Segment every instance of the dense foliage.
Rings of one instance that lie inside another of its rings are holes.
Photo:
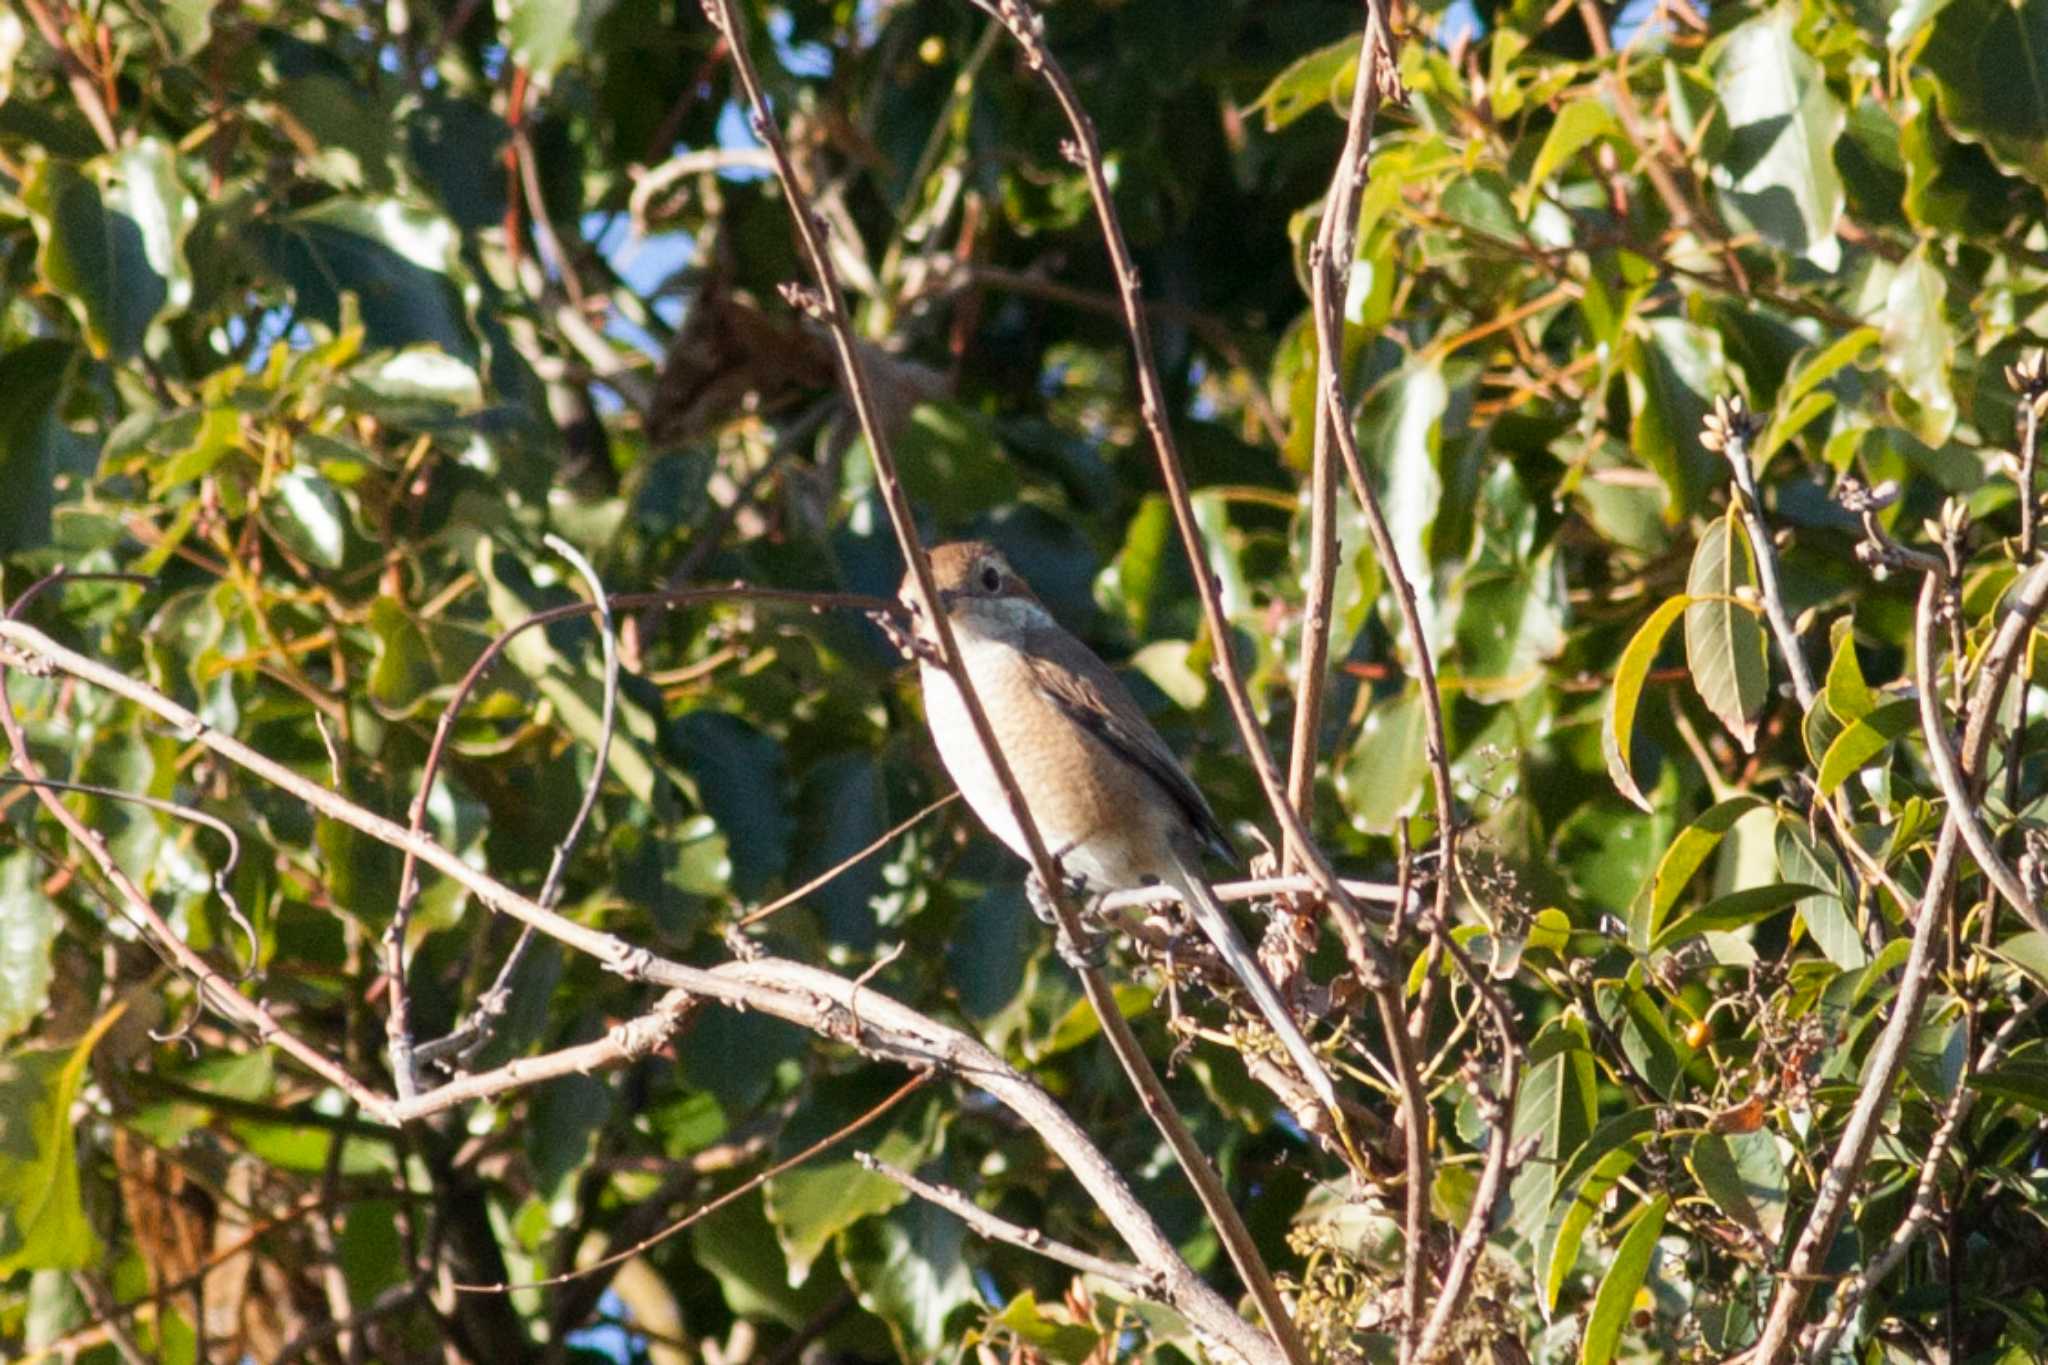
[[[1342,378],[1438,672],[1462,832],[1448,930],[1514,1009],[1508,1038],[1419,922],[1390,944],[1428,1085],[1429,1238],[1404,1250],[1400,1090],[1356,969],[1318,911],[1302,1000],[1376,1129],[1361,1171],[1303,1129],[1241,1060],[1236,1006],[1140,944],[1116,948],[1108,970],[1198,1142],[1218,1162],[1317,1359],[1394,1358],[1405,1257],[1441,1276],[1492,1152],[1512,1162],[1447,1359],[1720,1359],[1757,1342],[1772,1303],[1828,1333],[1777,1341],[1818,1359],[2024,1361],[2048,1348],[2048,940],[2038,802],[2048,783],[2026,593],[2042,552],[2029,503],[2048,299],[2048,0],[1423,2],[1395,13],[1400,98],[1379,111],[1343,320]],[[538,896],[593,775],[597,802],[553,889],[568,918],[698,967],[757,951],[822,967],[977,1035],[1059,1099],[1200,1273],[1235,1298],[1237,1275],[1023,896],[1021,867],[951,805],[766,918],[740,920],[859,852],[949,789],[923,735],[914,677],[862,611],[742,597],[618,610],[616,722],[600,773],[607,654],[588,616],[521,633],[451,713],[463,675],[502,630],[553,606],[611,593],[729,584],[888,598],[904,567],[825,332],[781,288],[809,277],[720,34],[688,0],[278,0],[230,5],[20,0],[0,13],[0,570],[28,625],[197,713],[180,727],[4,636],[0,666],[28,751],[163,919],[238,992],[376,1093],[391,1094],[389,932],[399,903],[411,1034],[435,1039],[471,1015],[519,928],[438,871],[406,895],[399,852],[225,759],[206,739],[226,734],[370,811],[424,828],[473,867]],[[757,1012],[695,1005],[657,1050],[393,1127],[205,1001],[94,854],[28,787],[0,789],[0,1355],[269,1359],[1180,1359],[1200,1349],[1175,1313],[967,1226],[854,1159],[865,1149],[1060,1241],[1122,1259],[1112,1225],[1030,1126],[955,1075],[902,1094],[903,1064]],[[1139,402],[1110,262],[1058,106],[998,21],[965,0],[751,6],[750,49],[825,229],[924,536],[995,540],[1063,620],[1120,665],[1247,852],[1279,834],[1230,720]],[[1305,631],[1316,366],[1309,253],[1346,125],[1364,9],[1320,0],[1059,0],[1044,32],[1098,126],[1235,657],[1284,768]],[[1430,884],[1435,827],[1416,644],[1346,492],[1311,829],[1346,875]],[[604,1038],[660,994],[543,935],[471,1071]],[[737,1196],[603,1272],[501,1294],[633,1245],[727,1191]],[[894,1098],[854,1133],[742,1188]]]

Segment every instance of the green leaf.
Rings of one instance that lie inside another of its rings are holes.
[[[0,547],[11,549],[44,545],[49,538],[58,474],[67,464],[68,449],[78,443],[58,419],[58,407],[78,349],[60,340],[33,340],[0,354],[0,393],[7,396],[0,408]]]
[[[1425,631],[1436,646],[1439,625],[1430,540],[1444,492],[1437,459],[1450,395],[1441,367],[1434,359],[1416,358],[1383,380],[1367,398],[1357,426],[1359,448],[1381,482],[1380,497],[1395,552],[1416,593]],[[1397,647],[1405,660],[1412,647],[1405,631],[1399,633]]]
[[[1603,720],[1602,749],[1610,777],[1622,795],[1647,812],[1653,808],[1638,786],[1630,761],[1635,719],[1649,672],[1672,624],[1690,606],[1690,599],[1682,595],[1665,600],[1635,632],[1617,664],[1614,684]]]
[[[999,1326],[1014,1334],[1036,1350],[1062,1365],[1084,1365],[1100,1347],[1101,1334],[1080,1325],[1054,1320],[1044,1315],[1033,1292],[1026,1289],[990,1319],[991,1325]]]
[[[788,1262],[791,1282],[800,1282],[836,1235],[864,1219],[894,1209],[908,1198],[903,1188],[883,1175],[864,1169],[853,1153],[863,1146],[891,1165],[913,1170],[930,1155],[934,1134],[915,1130],[919,1106],[895,1111],[895,1128],[871,1130],[767,1181],[765,1207]],[[896,1087],[880,1068],[873,1068],[816,1090],[778,1138],[777,1150],[782,1156],[802,1150],[861,1117]],[[928,1121],[936,1119],[936,1111],[923,1105]]]
[[[2032,1057],[2008,1059],[1993,1070],[1971,1076],[1968,1081],[1971,1088],[1981,1093],[2016,1102],[2042,1114],[2048,1114],[2048,1058]]]
[[[1957,136],[1983,144],[2001,165],[2048,190],[2048,60],[2048,3],[2038,0],[1955,0],[1941,8],[1920,59],[1935,76],[1943,115]]]
[[[1527,1073],[1517,1103],[1511,1138],[1517,1144],[1533,1140],[1534,1152],[1518,1174],[1510,1191],[1514,1226],[1523,1238],[1534,1242],[1548,1224],[1557,1193],[1557,1177],[1562,1161],[1581,1146],[1594,1131],[1596,1111],[1596,1076],[1584,1021],[1567,1015],[1548,1024],[1530,1044]]]
[[[937,1360],[961,1337],[955,1315],[981,1302],[965,1252],[966,1227],[959,1217],[922,1199],[912,1199],[881,1217],[865,1219],[848,1228],[841,1242],[841,1264],[848,1279],[856,1286],[861,1304],[885,1323],[903,1360]]]
[[[1638,323],[1638,334],[1629,338],[1619,354],[1633,415],[1629,444],[1639,462],[1657,473],[1666,490],[1666,518],[1674,521],[1699,506],[1711,481],[1719,479],[1720,461],[1698,443],[1702,420],[1711,408],[1711,395],[1727,391],[1727,363],[1720,333],[1679,317],[1659,317]]]
[[[240,428],[240,416],[232,407],[210,408],[202,413],[190,441],[174,453],[151,477],[151,496],[158,499],[170,490],[203,477],[238,445]]]
[[[797,852],[789,875],[801,883],[842,864],[880,836],[889,824],[887,798],[878,768],[867,752],[852,752],[828,757],[814,764],[805,774],[796,803]],[[883,855],[880,851],[841,871],[805,898],[818,909],[827,941],[858,954],[874,950],[880,930],[873,900],[885,891],[882,870]]]
[[[100,1017],[74,1048],[22,1050],[0,1059],[0,1277],[25,1269],[77,1270],[93,1264],[102,1254],[82,1204],[72,1111],[91,1051],[126,1008],[118,1004]]]
[[[1589,96],[1569,102],[1559,112],[1534,160],[1527,179],[1517,194],[1517,210],[1523,217],[1527,217],[1537,195],[1556,172],[1587,146],[1602,137],[1620,137],[1620,130],[1612,113],[1599,96]]]
[[[1786,1171],[1774,1136],[1766,1130],[1737,1135],[1703,1134],[1695,1138],[1686,1163],[1705,1191],[1726,1216],[1758,1233],[1769,1244],[1774,1244],[1782,1231],[1789,1194]]]
[[[2014,935],[1992,949],[1995,954],[2034,978],[2044,989],[2048,989],[2048,934],[2031,930]]]
[[[1888,703],[1848,726],[1829,746],[1821,763],[1816,781],[1820,797],[1830,797],[1841,785],[1891,744],[1915,731],[1918,721],[1918,704],[1907,699]]]
[[[944,402],[918,403],[895,440],[896,452],[906,490],[946,522],[962,525],[991,508],[1014,500],[1020,485],[1017,470],[1005,456],[991,421],[963,405]],[[858,442],[850,457],[866,460],[866,444]]]
[[[1839,869],[1832,852],[1823,852],[1803,825],[1786,817],[1779,825],[1776,842],[1780,875],[1787,880],[1827,889],[1798,901],[1798,913],[1807,930],[1829,960],[1844,970],[1857,970],[1866,965],[1869,959],[1856,925],[1841,894]]]
[[[1882,339],[1884,368],[1895,384],[1892,409],[1922,443],[1938,447],[1947,441],[1959,414],[1949,378],[1956,345],[1946,314],[1947,281],[1923,244],[1894,269],[1885,294]]]
[[[496,0],[495,6],[502,28],[502,36],[512,60],[525,67],[544,88],[562,66],[580,58],[590,45],[600,21],[612,6],[612,0]]]
[[[1722,801],[1700,815],[1670,843],[1653,875],[1648,917],[1640,947],[1657,938],[1668,916],[1696,872],[1743,816],[1768,804],[1763,798],[1745,793]]]
[[[59,929],[55,909],[41,891],[41,861],[25,849],[14,849],[0,856],[0,1043],[6,1042],[29,1026],[44,1010],[52,974],[52,949]]]
[[[1266,131],[1278,131],[1320,106],[1336,107],[1340,92],[1348,98],[1360,45],[1359,35],[1349,36],[1294,60],[1270,81],[1259,97],[1244,112],[1263,111]]]
[[[1705,906],[1672,922],[1652,942],[1652,950],[1660,950],[1696,934],[1706,932],[1725,932],[1761,921],[1782,910],[1821,894],[1816,887],[1806,884],[1778,884],[1768,886],[1744,888],[1717,898]]]
[[[1607,1365],[1613,1358],[1622,1331],[1631,1316],[1637,1296],[1651,1264],[1669,1205],[1669,1195],[1660,1195],[1642,1210],[1622,1241],[1598,1291],[1579,1354],[1581,1365]]]
[[[1833,656],[1823,687],[1823,697],[1831,714],[1845,724],[1851,724],[1869,715],[1879,704],[1877,695],[1865,681],[1855,648],[1853,626],[1845,619],[1835,635]]]
[[[1748,542],[1731,509],[1728,515],[1711,523],[1699,540],[1688,575],[1687,591],[1693,600],[1685,612],[1685,637],[1690,674],[1698,695],[1747,752],[1754,752],[1757,722],[1769,692],[1768,644],[1754,599],[1756,576]]]
[[[273,484],[268,519],[272,531],[293,552],[314,565],[328,569],[342,568],[346,552],[346,511],[339,494],[329,482],[314,471],[296,467],[279,476]]]
[[[398,599],[381,595],[371,603],[368,624],[375,646],[367,687],[368,698],[385,714],[402,717],[419,706],[439,680],[425,636]]]
[[[110,213],[95,182],[69,163],[47,158],[33,169],[21,186],[21,200],[41,239],[36,261],[44,283],[79,316],[89,348],[96,357],[124,360],[136,353],[148,325],[167,296],[166,282],[150,268],[140,227],[124,213]]]
[[[1833,228],[1845,205],[1844,189],[1831,154],[1846,119],[1841,105],[1830,93],[1820,65],[1803,50],[1795,34],[1797,7],[1782,5],[1732,31],[1721,43],[1714,64],[1715,80],[1730,128],[1730,146],[1713,171],[1721,200],[1735,220],[1750,225],[1769,242],[1806,258],[1824,272],[1838,269],[1842,253]]]
[[[1425,750],[1426,718],[1418,689],[1411,687],[1399,696],[1373,705],[1366,715],[1349,756],[1336,775],[1337,790],[1353,826],[1364,833],[1384,835],[1419,807],[1428,771]]]
[[[1647,1144],[1639,1122],[1631,1130],[1632,1135],[1603,1151],[1576,1182],[1569,1174],[1559,1189],[1571,1191],[1551,1235],[1552,1251],[1542,1270],[1541,1285],[1545,1310],[1554,1313],[1563,1284],[1577,1263],[1586,1230],[1597,1215],[1610,1188],[1639,1160]],[[1654,1129],[1655,1110],[1636,1111],[1648,1114]],[[1604,1132],[1613,1120],[1601,1126]]]
[[[794,823],[784,789],[785,762],[781,744],[740,717],[719,711],[697,710],[675,722],[675,733],[682,750],[681,765],[694,781],[700,799],[725,836],[733,865],[733,889],[743,896],[754,897],[788,868]]]

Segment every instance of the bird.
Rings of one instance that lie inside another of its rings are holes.
[[[1228,837],[1207,801],[1112,669],[1078,638],[1064,629],[997,548],[983,541],[956,541],[935,546],[929,555],[940,611],[945,612],[967,674],[1038,833],[1063,876],[1095,895],[1160,883],[1177,891],[1192,918],[1245,989],[1316,1097],[1342,1122],[1335,1089],[1327,1070],[1294,1023],[1279,994],[1201,873],[1205,852],[1232,856]],[[899,595],[912,619],[911,651],[917,659],[927,725],[943,764],[979,821],[1006,847],[1029,860],[1028,845],[938,647],[936,629],[925,617],[913,573],[906,573]]]

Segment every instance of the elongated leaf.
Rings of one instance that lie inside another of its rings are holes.
[[[1622,795],[1646,811],[1653,809],[1636,782],[1629,756],[1635,720],[1648,674],[1669,629],[1690,604],[1690,597],[1680,596],[1665,600],[1638,629],[1624,650],[1616,669],[1615,680],[1603,723],[1602,748],[1610,777]]]
[[[2048,934],[2031,930],[2012,936],[1992,949],[1996,954],[2034,978],[2044,989],[2048,989]]]
[[[1708,809],[1674,839],[1663,856],[1653,876],[1648,917],[1641,947],[1657,936],[1669,914],[1693,876],[1743,816],[1768,804],[1762,797],[1745,794],[1729,798]]]
[[[1714,169],[1724,204],[1773,244],[1805,256],[1823,271],[1834,271],[1840,263],[1840,244],[1833,231],[1846,199],[1831,153],[1846,120],[1842,107],[1830,93],[1819,65],[1803,51],[1795,36],[1796,8],[1782,5],[1734,30],[1724,41],[1715,64],[1715,81],[1731,128],[1730,153]]]
[[[1546,1312],[1554,1312],[1564,1282],[1576,1265],[1584,1235],[1610,1189],[1640,1158],[1647,1144],[1640,1135],[1604,1152],[1591,1166],[1564,1205],[1554,1233],[1550,1257],[1542,1272],[1543,1301]]]
[[[1917,704],[1911,701],[1902,700],[1886,704],[1850,725],[1830,745],[1822,761],[1817,779],[1819,794],[1827,798],[1850,777],[1892,743],[1915,730],[1918,719]]]
[[[1789,1195],[1786,1170],[1774,1136],[1766,1130],[1729,1135],[1705,1134],[1695,1138],[1686,1163],[1707,1193],[1726,1216],[1752,1229],[1771,1244],[1781,1234]]]
[[[1757,721],[1768,694],[1769,673],[1766,637],[1757,606],[1736,596],[1739,592],[1753,595],[1756,581],[1750,548],[1732,512],[1711,524],[1699,540],[1689,572],[1687,589],[1692,601],[1685,612],[1685,635],[1690,676],[1700,697],[1746,751],[1754,751]]]
[[[1622,1329],[1626,1325],[1654,1255],[1657,1239],[1661,1235],[1669,1202],[1669,1195],[1660,1195],[1645,1208],[1622,1241],[1597,1294],[1582,1344],[1580,1365],[1606,1365],[1613,1359]]]
[[[2017,1102],[2039,1113],[2048,1114],[2048,1058],[2034,1057],[2009,1059],[1991,1071],[1972,1076],[1967,1083],[1971,1088],[1985,1094]]]
[[[4,1043],[32,1023],[44,1009],[52,973],[52,949],[58,929],[56,912],[40,887],[39,860],[26,851],[16,849],[0,857],[0,1043]]]
[[[79,1269],[95,1262],[99,1245],[83,1209],[71,1111],[92,1050],[126,1007],[119,1003],[98,1019],[76,1046],[63,1050],[31,1049],[0,1058],[0,1277],[25,1269]]]
[[[1560,110],[1533,163],[1527,180],[1517,194],[1517,210],[1526,218],[1537,194],[1553,174],[1581,151],[1602,136],[1619,136],[1619,129],[1613,114],[1599,98],[1589,96],[1567,104]]]
[[[2048,189],[2048,59],[2048,5],[2039,0],[1955,0],[1942,8],[1920,58],[1936,77],[1942,114],[1958,136],[1983,144],[2001,165]]]
[[[1843,621],[1835,635],[1833,654],[1823,690],[1823,695],[1830,713],[1845,724],[1852,723],[1870,714],[1879,704],[1876,694],[1865,681],[1854,645],[1853,632],[1849,622]]]
[[[1882,336],[1884,367],[1894,382],[1893,409],[1920,440],[1931,447],[1946,442],[1959,416],[1950,378],[1956,344],[1946,313],[1947,282],[1923,244],[1897,266],[1886,289]]]
[[[1570,1016],[1547,1026],[1530,1045],[1528,1073],[1517,1102],[1512,1141],[1535,1140],[1535,1153],[1517,1176],[1510,1193],[1515,1227],[1527,1240],[1536,1241],[1550,1221],[1560,1163],[1580,1146],[1594,1130],[1596,1078],[1584,1021]]]
[[[1798,913],[1807,931],[1831,962],[1845,970],[1861,969],[1869,960],[1857,927],[1840,892],[1841,878],[1833,854],[1821,851],[1803,825],[1788,818],[1780,822],[1776,842],[1780,873],[1786,880],[1831,889],[1807,897],[1798,902]]]
[[[1662,949],[1695,934],[1711,931],[1724,932],[1758,922],[1807,899],[1825,894],[1812,885],[1787,883],[1739,890],[1718,898],[1705,906],[1672,922],[1653,940],[1652,949]]]
[[[1276,76],[1246,111],[1263,110],[1266,131],[1277,131],[1319,107],[1332,107],[1340,91],[1348,95],[1361,40],[1354,34],[1294,60]]]

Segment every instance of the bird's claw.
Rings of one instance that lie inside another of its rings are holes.
[[[1092,927],[1100,918],[1096,908],[1100,898],[1090,898],[1082,905],[1079,941],[1067,933],[1043,881],[1034,871],[1026,877],[1027,900],[1035,916],[1055,931],[1055,948],[1061,960],[1077,971],[1099,968],[1107,959],[1108,934]],[[1070,901],[1081,901],[1087,892],[1084,879],[1062,873],[1064,888]]]

